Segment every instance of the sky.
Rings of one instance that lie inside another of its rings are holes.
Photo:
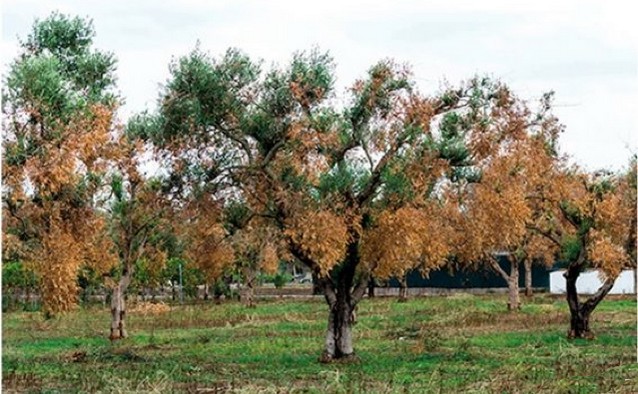
[[[18,52],[18,38],[27,36],[35,19],[46,17],[52,10],[92,18],[97,32],[95,47],[115,53],[118,60],[118,87],[126,102],[119,113],[124,120],[135,112],[155,108],[160,85],[166,81],[170,59],[189,53],[199,41],[200,48],[217,57],[230,47],[239,48],[255,59],[262,59],[266,68],[274,64],[285,65],[294,52],[318,47],[331,53],[337,64],[337,94],[344,95],[348,87],[378,60],[388,58],[411,65],[419,90],[425,94],[435,94],[445,81],[454,84],[478,74],[498,78],[512,87],[520,97],[534,102],[545,92],[555,90],[555,112],[566,128],[560,142],[562,151],[570,155],[574,162],[590,170],[603,168],[619,169],[627,165],[630,155],[637,152],[638,56],[638,29],[634,28],[636,9],[627,1],[438,1],[298,1],[192,0],[170,1],[4,0],[2,4],[2,75]]]

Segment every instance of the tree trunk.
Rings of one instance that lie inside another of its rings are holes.
[[[520,310],[520,303],[518,282],[519,278],[519,267],[518,269],[519,262],[517,258],[510,254],[508,259],[510,264],[510,274],[507,274],[500,265],[496,256],[489,259],[489,263],[492,269],[502,277],[506,281],[508,288],[508,311]]]
[[[399,297],[398,302],[406,302],[408,299],[407,291],[408,287],[407,282],[407,273],[401,277],[399,281],[400,283],[399,293]]]
[[[313,271],[312,276],[312,288],[313,286],[312,293],[314,295],[323,295],[324,291],[321,286],[319,282],[320,282],[318,277]]]
[[[109,339],[114,340],[128,337],[125,325],[126,306],[125,305],[125,293],[131,281],[133,270],[132,265],[124,268],[118,284],[113,290],[111,300],[111,315],[112,319]]]
[[[375,297],[375,282],[374,278],[371,277],[368,282],[368,297],[371,298]]]
[[[25,304],[27,307],[31,307],[31,290],[29,286],[27,286],[26,289],[26,293]]]
[[[533,294],[532,283],[532,261],[531,259],[527,259],[524,264],[525,270],[525,295],[530,298]]]
[[[249,270],[246,270],[244,275],[245,277],[245,285],[242,289],[240,293],[240,298],[243,303],[249,308],[255,308],[254,297],[254,285],[255,277],[254,272],[250,272]]]
[[[206,301],[209,299],[209,286],[206,282],[206,284],[204,284],[204,289],[203,300]]]
[[[508,310],[512,311],[516,310],[520,310],[520,302],[518,282],[519,280],[519,274],[518,261],[514,258],[510,263],[511,265],[510,274],[508,279],[506,279],[508,282]]]
[[[246,287],[245,292],[245,302],[247,307],[249,308],[253,308],[256,306],[254,302],[254,287],[252,283],[253,282],[249,282]]]
[[[322,292],[329,307],[329,313],[324,346],[324,350],[318,361],[325,363],[335,361],[357,361],[353,345],[353,326],[356,321],[356,305],[364,297],[370,277],[366,272],[355,279],[356,267],[360,263],[359,248],[359,234],[354,231],[351,234],[352,240],[348,245],[346,257],[341,266],[338,274],[321,276],[319,266],[312,260],[294,243],[290,243],[292,254],[307,266],[313,270],[313,282]]]
[[[579,338],[594,339],[593,333],[590,329],[589,323],[591,314],[602,299],[606,296],[613,286],[616,278],[608,278],[599,289],[597,292],[584,302],[580,304],[577,291],[576,283],[582,269],[582,265],[578,264],[568,268],[564,275],[566,279],[566,295],[570,311],[570,329],[568,332],[568,339]]]
[[[320,359],[321,362],[326,363],[339,359],[354,359],[353,336],[352,327],[355,321],[354,306],[347,299],[344,295],[337,295],[337,300],[330,305],[328,325],[326,332],[324,351]]]

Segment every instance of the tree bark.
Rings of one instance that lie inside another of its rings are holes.
[[[326,331],[324,350],[320,359],[321,362],[328,363],[337,360],[343,360],[347,361],[356,359],[353,344],[353,326],[356,322],[356,300],[359,296],[354,293],[335,291],[329,284],[327,279],[322,287],[329,307],[328,325]],[[364,283],[366,286],[363,286],[364,291],[360,292],[362,296],[368,284]]]
[[[353,307],[347,303],[341,300],[330,308],[328,326],[326,333],[324,353],[321,360],[323,362],[329,362],[335,359],[342,359],[351,357],[354,355],[352,326],[354,322],[353,311]]]
[[[518,282],[519,276],[518,259],[511,254],[508,259],[510,263],[510,274],[507,274],[500,266],[496,257],[490,258],[489,262],[494,271],[498,273],[506,282],[508,286],[508,311],[520,310],[520,302]]]
[[[109,339],[116,340],[128,337],[125,324],[126,307],[125,302],[125,293],[131,281],[133,270],[133,266],[126,266],[123,271],[117,286],[113,290],[111,300],[111,326]]]
[[[253,282],[250,282],[246,284],[246,288],[244,290],[243,300],[242,300],[248,308],[255,308],[256,306],[254,302],[254,287],[252,283]]]
[[[519,282],[519,272],[518,261],[514,258],[511,262],[511,267],[508,282],[508,291],[509,295],[508,300],[508,311],[520,310],[520,302],[518,282]]]
[[[359,233],[351,232],[352,240],[348,245],[346,257],[340,266],[337,273],[320,276],[320,267],[302,251],[296,243],[290,242],[290,250],[293,255],[313,271],[313,284],[322,292],[329,307],[328,324],[326,330],[324,349],[319,361],[325,363],[336,361],[354,361],[358,359],[355,354],[353,343],[353,326],[356,321],[356,306],[363,297],[366,291],[370,277],[366,272],[356,276],[356,268],[360,261],[359,250]]]
[[[320,284],[319,283],[319,279],[317,275],[313,271],[312,276],[312,294],[315,295],[320,295],[324,294],[324,292]]]
[[[524,263],[525,271],[525,295],[530,298],[533,294],[532,281],[532,261],[531,259],[527,259]]]
[[[568,332],[568,339],[579,338],[593,339],[594,335],[590,328],[590,316],[596,307],[609,292],[613,286],[616,278],[608,278],[598,290],[597,292],[584,302],[580,303],[577,290],[576,283],[579,276],[582,271],[582,264],[574,264],[569,267],[563,276],[566,278],[566,295],[570,313],[570,329]]]
[[[399,297],[398,302],[406,302],[408,299],[407,291],[408,287],[407,282],[407,273],[406,273],[400,278],[399,282],[400,284],[399,293]]]
[[[374,278],[371,277],[368,282],[368,297],[371,298],[375,297],[375,282]]]
[[[253,308],[256,306],[254,302],[254,292],[255,272],[250,269],[245,269],[244,271],[245,285],[240,293],[240,298],[243,303],[249,308]]]

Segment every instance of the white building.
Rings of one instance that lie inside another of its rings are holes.
[[[579,276],[576,285],[579,294],[593,294],[602,286],[603,282],[600,274],[595,270],[584,272]],[[636,284],[633,270],[623,270],[616,280],[609,294],[635,294],[636,290]],[[565,270],[550,272],[550,293],[557,294],[561,294],[566,292],[566,281],[564,276]]]

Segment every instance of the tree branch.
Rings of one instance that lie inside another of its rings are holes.
[[[355,287],[352,293],[351,297],[353,306],[357,304],[363,297],[367,289],[368,282],[371,276],[369,272],[365,272],[367,273],[362,274],[357,285]]]
[[[594,295],[593,295],[582,304],[582,308],[585,313],[588,313],[594,310],[596,307],[609,292],[612,288],[614,284],[617,277],[608,277],[603,284]]]
[[[502,269],[498,263],[497,259],[493,256],[489,256],[491,257],[487,258],[491,268],[497,272],[498,274],[502,276],[502,278],[509,282],[510,278],[510,276]]]
[[[557,238],[557,235],[552,233],[549,231],[540,229],[539,227],[531,225],[527,225],[526,227],[527,229],[535,231],[545,237],[549,240],[555,244],[560,247],[562,247],[562,245],[559,238]]]

